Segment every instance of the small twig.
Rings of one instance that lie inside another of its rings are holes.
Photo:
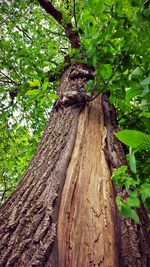
[[[17,25],[15,27],[20,31],[29,39],[32,41],[33,41],[31,37],[22,29]]]
[[[3,99],[4,101],[7,95],[6,91],[4,96],[3,94],[3,96],[0,100],[2,104]]]
[[[111,80],[115,74],[114,72],[113,75],[111,75],[110,79],[105,83],[103,88],[102,88],[100,92],[99,92],[93,97],[87,100],[87,102],[93,101],[95,99],[103,92],[108,85]]]
[[[1,203],[4,199],[5,195],[7,191],[7,184],[5,178],[4,171],[3,169],[2,177],[3,177],[4,185],[4,189],[1,199]]]
[[[53,34],[59,36],[67,37],[67,35],[66,34],[58,33],[60,32],[51,31],[42,25],[42,27],[46,30],[51,34]]]
[[[2,25],[2,24],[6,22],[10,17],[8,17],[4,19],[0,24],[1,27]]]
[[[78,26],[77,25],[76,12],[76,5],[75,0],[73,0],[73,5],[74,3],[73,10],[75,22],[76,29]]]
[[[115,70],[111,76],[110,76],[109,80],[105,83],[103,80],[102,78],[102,80],[104,84],[104,86],[101,90],[101,91],[97,93],[94,97],[88,99],[87,102],[93,101],[95,99],[103,92],[108,85],[111,80],[114,76],[118,67],[120,64],[120,62],[115,68]]]
[[[12,81],[2,80],[0,80],[0,83],[10,83],[8,84],[14,83]]]
[[[123,114],[120,119],[117,120],[119,121],[123,118],[125,118],[133,114],[133,113],[137,113],[135,112],[139,111],[139,109],[134,109],[136,110],[133,110],[130,112],[126,114]]]
[[[11,101],[10,103],[7,107],[1,108],[2,113],[3,112],[11,107],[12,107],[13,110],[14,106],[14,103],[13,106]]]
[[[66,52],[61,49],[60,48],[60,52],[64,54],[64,55],[68,54]]]
[[[4,76],[10,81],[16,85],[19,85],[14,81],[7,75],[1,71],[0,72],[3,76]]]

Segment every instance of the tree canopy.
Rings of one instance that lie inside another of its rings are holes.
[[[117,201],[119,209],[125,217],[132,217],[135,221],[139,220],[138,216],[133,208],[139,208],[142,200],[150,214],[150,185],[149,181],[150,161],[148,152],[150,148],[150,50],[149,42],[150,34],[150,1],[136,0],[90,0],[42,1],[16,0],[10,1],[4,0],[1,4],[1,12],[0,16],[1,34],[0,85],[1,145],[0,160],[1,164],[0,177],[0,197],[2,202],[9,195],[17,184],[35,151],[52,107],[57,97],[56,91],[62,71],[67,65],[77,61],[91,66],[95,71],[95,79],[88,82],[86,88],[93,98],[103,91],[110,91],[110,101],[115,106],[120,130],[116,135],[118,139],[126,145],[127,161],[131,169],[127,171],[127,166],[123,166],[114,172],[113,177],[116,186],[125,185],[127,191],[131,189],[126,204],[118,196]],[[77,33],[75,42],[71,43],[71,33]]]

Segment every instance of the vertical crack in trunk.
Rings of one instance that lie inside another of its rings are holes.
[[[150,248],[148,238],[148,234],[146,230],[146,224],[138,225],[130,219],[123,219],[119,213],[115,203],[115,197],[118,193],[124,198],[125,193],[122,188],[115,190],[111,179],[112,169],[125,164],[123,148],[113,134],[116,130],[117,122],[114,107],[109,103],[108,94],[104,93],[100,101],[97,99],[91,103],[83,110],[80,113],[75,144],[71,159],[68,168],[60,206],[57,233],[59,257],[59,266],[64,267],[74,267],[81,266],[92,267],[96,266],[109,267],[150,267]],[[144,223],[144,216],[143,211],[141,211]]]
[[[103,137],[106,131],[104,124],[103,112],[100,98],[98,98],[81,111],[78,121],[78,126],[75,144],[70,163],[67,170],[67,174],[63,191],[59,215],[57,237],[58,235],[59,261],[59,266],[63,267],[92,266],[118,266],[117,242],[116,235],[115,208],[112,183],[110,178],[111,174],[103,150]]]

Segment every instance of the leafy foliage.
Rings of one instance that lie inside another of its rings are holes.
[[[128,167],[126,166],[121,166],[119,169],[115,170],[112,176],[113,181],[114,180],[116,187],[118,187],[125,186],[127,194],[125,201],[124,199],[123,199],[118,195],[116,199],[117,204],[120,211],[125,218],[131,217],[131,218],[137,222],[141,221],[140,220],[138,215],[136,211],[137,208],[140,208],[141,204],[141,201],[143,201],[144,205],[147,210],[149,217],[150,215],[150,184],[148,183],[143,183],[143,182],[138,175],[134,176],[128,173],[127,171]]]
[[[139,205],[139,199],[137,198],[128,198],[127,204],[126,202],[125,204],[119,196],[117,196],[116,200],[119,210],[122,214],[124,218],[131,218],[135,221],[139,223],[140,220],[138,215],[134,209],[133,210],[132,206],[134,207],[138,205],[134,203],[138,203]]]
[[[17,183],[36,149],[51,109],[56,98],[56,89],[59,83],[60,73],[67,64],[64,60],[64,56],[69,55],[72,62],[77,61],[93,66],[96,73],[95,80],[90,80],[87,85],[87,90],[93,94],[106,90],[111,92],[110,101],[115,105],[120,128],[125,129],[115,135],[129,147],[128,161],[131,171],[130,175],[126,173],[126,169],[118,170],[115,180],[116,186],[125,185],[127,191],[132,187],[135,195],[129,195],[129,199],[126,204],[117,198],[118,205],[125,217],[131,217],[138,222],[138,218],[134,210],[139,205],[138,196],[142,199],[147,209],[149,204],[148,188],[149,184],[150,163],[147,151],[149,147],[150,121],[150,56],[149,49],[150,27],[150,14],[148,1],[140,0],[100,0],[55,1],[54,5],[62,14],[62,26],[39,5],[38,1],[19,0],[9,1],[4,0],[1,6],[0,22],[1,28],[0,91],[1,139],[1,163],[0,192],[2,200],[8,196]],[[73,29],[79,33],[80,39],[80,47],[72,49],[64,27],[68,23],[72,23]]]
[[[134,220],[138,222],[139,220],[137,213],[131,208],[139,208],[140,206],[140,198],[141,198],[148,212],[148,213],[150,217],[150,184],[146,183],[143,183],[143,179],[140,179],[139,173],[137,172],[136,165],[136,159],[134,153],[142,149],[150,150],[150,135],[143,133],[139,131],[131,130],[124,130],[115,134],[118,139],[125,144],[129,146],[130,146],[130,152],[127,158],[129,163],[130,169],[132,172],[136,174],[134,178],[136,180],[132,180],[131,176],[126,172],[127,170],[127,166],[123,166],[121,167],[116,171],[114,173],[112,178],[114,179],[116,186],[119,186],[126,185],[126,189],[133,187],[134,186],[133,192],[129,192],[129,196],[126,202],[124,203],[119,197],[118,195],[117,199],[117,203],[119,208],[124,217],[130,215],[129,217],[133,218]],[[128,185],[130,186],[127,188],[127,184]],[[126,210],[127,214],[125,212]]]
[[[129,146],[135,149],[135,150],[148,149],[150,150],[150,135],[144,133],[139,131],[133,130],[123,130],[121,131],[116,133],[115,135],[120,141]]]

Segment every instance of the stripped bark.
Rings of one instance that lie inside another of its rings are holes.
[[[74,148],[70,163],[68,168],[60,207],[58,225],[58,236],[59,262],[61,267],[92,266],[118,266],[118,245],[116,223],[116,217],[115,219],[116,210],[112,183],[110,179],[111,175],[109,167],[105,158],[104,149],[107,131],[105,127],[101,102],[100,98],[97,98],[87,106],[79,115],[77,134]]]
[[[57,236],[58,240],[59,260],[60,267],[72,267],[83,266],[92,267],[96,266],[113,267],[150,267],[150,237],[146,229],[148,222],[147,218],[143,210],[140,210],[143,221],[141,225],[137,224],[130,219],[123,219],[119,213],[115,204],[115,197],[118,193],[124,200],[126,195],[125,190],[121,188],[117,190],[114,187],[111,179],[112,169],[125,164],[123,148],[112,133],[116,130],[116,117],[114,108],[109,102],[107,93],[104,93],[101,99],[97,99],[86,107],[80,114],[78,121],[78,126],[76,139],[74,148],[67,172],[65,183],[63,190],[59,214]]]

